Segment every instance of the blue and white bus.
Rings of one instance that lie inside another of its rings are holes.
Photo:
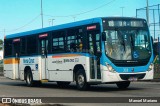
[[[153,53],[152,42],[149,30],[147,24],[146,20],[138,18],[120,17],[104,17],[102,18],[95,18],[71,23],[55,26],[34,30],[16,34],[8,35],[4,38],[4,75],[9,78],[14,79],[18,79],[26,81],[27,86],[33,86],[42,82],[46,82],[55,81],[58,85],[63,86],[67,86],[72,82],[76,82],[76,85],[79,90],[85,90],[89,85],[96,84],[104,84],[110,83],[117,84],[118,87],[122,89],[127,88],[130,84],[131,81],[144,80],[153,80]]]

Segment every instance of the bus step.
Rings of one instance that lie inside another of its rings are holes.
[[[43,80],[40,81],[42,82],[48,82],[48,80],[47,79],[43,79]]]

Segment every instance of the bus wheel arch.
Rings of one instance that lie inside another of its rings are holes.
[[[76,80],[76,74],[78,71],[80,69],[85,72],[84,68],[81,64],[77,64],[77,66],[76,64],[73,70],[73,76],[75,82]]]

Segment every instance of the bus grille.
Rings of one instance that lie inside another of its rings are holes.
[[[138,79],[143,79],[144,78],[146,74],[144,73],[140,74],[122,74],[118,75],[120,76],[122,80],[127,80],[131,77],[134,77]]]

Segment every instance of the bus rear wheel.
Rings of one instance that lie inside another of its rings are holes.
[[[127,82],[120,82],[116,83],[118,88],[121,89],[125,89],[129,87],[130,83],[130,81],[125,81]]]
[[[76,74],[76,85],[79,90],[86,90],[88,87],[89,86],[86,81],[86,76],[84,70],[78,70]]]

